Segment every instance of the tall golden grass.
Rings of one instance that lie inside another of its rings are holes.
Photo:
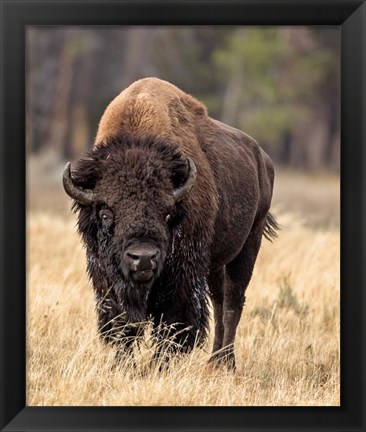
[[[330,406],[340,404],[340,256],[339,229],[311,228],[304,225],[295,217],[282,214],[279,218],[282,228],[279,238],[272,244],[264,239],[253,276],[247,291],[247,300],[237,334],[235,349],[237,361],[237,372],[233,373],[206,365],[212,345],[212,328],[208,343],[188,356],[174,359],[168,370],[159,371],[158,367],[146,368],[154,349],[148,338],[135,353],[135,364],[126,358],[119,367],[113,368],[114,350],[101,342],[97,334],[93,292],[85,273],[85,255],[75,228],[76,220],[59,215],[33,211],[28,216],[27,309],[27,405],[61,405],[214,406]]]

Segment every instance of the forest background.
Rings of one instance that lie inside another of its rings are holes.
[[[148,27],[129,27],[29,27],[27,34],[26,86],[27,90],[27,149],[31,154],[54,153],[56,159],[68,160],[75,158],[92,146],[99,120],[107,104],[119,93],[137,79],[148,76],[156,76],[171,82],[206,103],[211,116],[240,129],[253,136],[278,164],[308,170],[339,170],[340,162],[339,142],[340,138],[340,33],[337,27],[236,27],[232,26]]]

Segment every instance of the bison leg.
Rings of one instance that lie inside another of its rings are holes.
[[[197,345],[201,345],[205,340],[207,333],[208,316],[207,293],[207,283],[204,277],[195,277],[194,280],[186,280],[186,275],[193,275],[189,271],[179,273],[175,278],[176,284],[180,289],[175,290],[164,297],[164,285],[158,287],[159,289],[152,293],[148,303],[148,313],[153,318],[154,336],[158,345],[154,358],[167,358],[173,353],[188,353]],[[182,288],[187,287],[187,291]]]
[[[140,324],[130,324],[126,323],[126,319],[123,313],[121,313],[112,299],[105,298],[99,302],[97,307],[98,319],[98,329],[103,341],[108,344],[112,344],[117,348],[116,359],[118,363],[128,354],[132,353],[132,345],[143,333],[143,326]]]
[[[224,280],[225,276],[224,271],[224,266],[222,268],[214,272],[210,272],[208,276],[208,283],[210,296],[212,303],[214,311],[214,315],[215,331],[213,347],[212,355],[210,361],[216,360],[217,353],[222,347],[224,334],[223,315],[224,289]]]
[[[251,278],[254,266],[260,247],[263,231],[264,223],[259,223],[250,233],[241,251],[226,267],[226,280],[224,292],[223,322],[224,328],[224,334],[222,348],[220,352],[220,359],[224,361],[229,368],[235,369],[234,343],[237,326],[240,320],[241,315],[245,300],[245,291]]]
[[[189,353],[198,341],[198,329],[195,327],[187,323],[184,324],[177,322],[177,319],[166,319],[162,316],[163,320],[156,326],[154,326],[154,335],[155,339],[158,344],[157,353],[156,351],[155,357],[159,357],[161,353]]]

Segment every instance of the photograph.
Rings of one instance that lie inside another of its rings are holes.
[[[341,145],[341,31],[340,25],[137,25],[99,26],[29,25],[25,27],[26,269],[26,406],[32,407],[341,407],[340,370],[341,203],[340,199]]]

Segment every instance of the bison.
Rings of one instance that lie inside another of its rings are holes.
[[[209,296],[214,310],[215,333],[211,359],[235,369],[234,338],[244,305],[246,288],[250,280],[263,235],[269,238],[276,237],[276,219],[269,213],[274,179],[274,169],[270,158],[251,137],[240,131],[209,117],[205,105],[168,82],[155,78],[147,78],[135,82],[116,97],[106,109],[101,119],[93,149],[78,161],[72,173],[69,162],[65,167],[63,177],[64,190],[74,201],[74,208],[78,215],[78,230],[86,246],[87,268],[95,291],[99,329],[104,339],[117,345],[119,353],[131,351],[132,342],[144,331],[142,323],[150,319],[156,329],[162,322],[175,329],[168,334],[180,351],[186,352],[206,339],[209,321]]]

